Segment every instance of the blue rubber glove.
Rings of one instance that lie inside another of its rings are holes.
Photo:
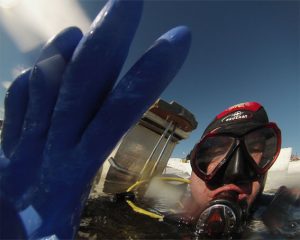
[[[101,11],[93,23],[87,35],[83,36],[80,30],[74,27],[65,30],[49,41],[43,49],[33,68],[25,72],[15,80],[7,93],[5,104],[5,117],[2,134],[2,150],[1,163],[0,200],[11,207],[11,213],[17,213],[12,217],[2,215],[1,219],[5,219],[10,229],[2,229],[3,234],[18,228],[21,235],[24,231],[27,239],[35,239],[50,236],[62,239],[74,238],[80,219],[80,215],[89,193],[92,180],[98,169],[125,132],[140,119],[142,115],[159,96],[176,74],[187,56],[191,39],[189,31],[186,27],[177,27],[162,35],[146,52],[114,87],[140,20],[143,1],[109,1]]]

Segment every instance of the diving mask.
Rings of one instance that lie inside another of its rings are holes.
[[[213,131],[205,135],[195,147],[192,153],[191,160],[192,169],[200,179],[208,183],[213,181],[216,174],[221,168],[224,165],[230,160],[233,153],[239,148],[243,148],[247,158],[248,163],[254,171],[257,179],[262,175],[265,174],[275,161],[280,151],[281,139],[280,131],[275,123],[268,123],[263,126],[253,129],[242,135],[238,135],[230,133],[220,133]]]

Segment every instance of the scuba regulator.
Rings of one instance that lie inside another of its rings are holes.
[[[233,199],[232,195],[237,194],[232,192],[233,193],[225,194],[231,197],[224,197],[220,196],[210,202],[208,206],[201,214],[196,225],[196,233],[198,236],[217,239],[227,239],[239,234],[243,231],[245,226],[248,213],[247,209],[248,209],[246,201],[239,203]]]

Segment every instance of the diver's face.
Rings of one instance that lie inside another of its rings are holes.
[[[235,191],[238,195],[238,201],[242,201],[246,200],[249,206],[251,206],[260,191],[262,187],[262,181],[253,181],[245,182],[241,184],[237,184],[233,183],[226,184],[217,188],[211,188],[201,179],[192,171],[191,180],[191,192],[193,200],[198,209],[194,212],[201,213],[205,209],[212,200],[216,198],[217,195],[223,192],[230,191]]]
[[[262,190],[266,172],[276,159],[280,148],[280,131],[273,122],[262,127],[251,130],[242,135],[237,135],[226,133],[217,133],[211,132],[205,135],[194,147],[191,158],[191,163],[193,171],[191,178],[191,187],[193,211],[198,213],[207,208],[212,201],[218,199],[226,199],[239,204],[245,209],[246,206],[250,207],[257,196]],[[189,212],[193,212],[191,208]]]
[[[262,188],[262,184],[264,177],[260,177],[261,180],[253,180],[259,178],[253,178],[253,170],[251,166],[248,162],[247,155],[241,147],[237,147],[235,151],[230,155],[228,163],[223,169],[218,169],[215,178],[219,179],[214,184],[206,182],[197,176],[195,172],[192,172],[191,181],[191,190],[192,196],[199,209],[204,210],[212,200],[216,199],[218,194],[226,192],[235,192],[237,196],[236,201],[241,202],[241,201],[245,202],[246,200],[248,206],[251,206],[256,197]],[[209,156],[210,161],[207,165],[206,172],[208,175],[213,173],[217,167],[228,154],[228,149],[231,149],[223,141],[222,144],[209,148],[205,151],[205,156]],[[259,162],[262,156],[261,146],[258,145],[256,141],[251,144],[251,156],[255,162]],[[220,141],[220,137],[218,137],[218,141]]]

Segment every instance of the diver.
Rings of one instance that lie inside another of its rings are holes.
[[[193,226],[196,238],[226,239],[243,237],[246,228],[253,214],[262,206],[266,208],[260,217],[267,227],[275,234],[287,237],[296,237],[299,232],[300,190],[281,187],[276,194],[263,194],[267,173],[278,157],[281,147],[281,132],[276,123],[270,122],[264,107],[256,102],[246,102],[229,107],[215,117],[205,130],[200,140],[194,147],[190,153],[189,158],[192,169],[192,173],[190,178],[189,193],[181,199],[183,207],[172,213],[164,213],[164,220],[177,223]]]
[[[257,238],[268,239],[275,236],[297,239],[299,236],[300,190],[282,187],[275,193],[263,192],[268,171],[277,159],[281,146],[281,132],[276,123],[270,122],[263,106],[256,102],[246,102],[230,107],[217,115],[205,130],[200,140],[194,147],[189,155],[189,159],[193,170],[190,179],[186,179],[173,175],[161,175],[142,181],[137,181],[124,192],[115,194],[112,201],[102,195],[95,199],[89,200],[83,215],[83,225],[79,229],[79,236],[97,236],[97,239],[107,238],[120,239],[126,239],[130,238],[139,239],[149,238],[156,239],[249,239]],[[259,225],[260,231],[255,231],[252,225],[256,221]],[[108,227],[117,225],[120,232]],[[107,216],[105,221],[99,220],[100,215]],[[106,226],[108,234],[98,226]],[[114,208],[117,214],[107,210]],[[150,234],[147,229],[155,229]]]
[[[79,224],[81,213],[89,193],[93,178],[103,162],[126,131],[135,124],[172,80],[182,65],[188,53],[191,37],[188,27],[179,26],[162,35],[145,53],[129,71],[117,82],[118,77],[126,57],[142,13],[142,1],[131,1],[111,0],[106,4],[93,23],[89,32],[85,35],[76,27],[68,28],[53,38],[45,45],[33,67],[25,71],[16,79],[8,90],[5,101],[5,116],[1,137],[0,176],[0,239],[74,239]],[[263,109],[255,103],[238,107],[241,112],[247,114],[247,119],[233,108],[222,114],[210,125],[201,141],[195,147],[192,158],[193,171],[192,182],[193,199],[186,206],[190,218],[200,218],[198,222],[200,228],[207,225],[209,230],[199,230],[211,236],[219,236],[221,231],[231,232],[231,229],[242,229],[237,222],[244,219],[255,198],[263,188],[263,181],[267,170],[276,158],[280,139],[280,134],[276,124],[269,124]],[[262,148],[269,151],[264,152],[269,158],[260,158],[251,153],[257,149],[251,149],[252,144],[248,136],[257,132],[261,138],[270,133],[270,140]],[[209,152],[217,149],[211,145],[223,140],[227,143],[226,148],[221,149],[219,158],[218,152]]]
[[[281,148],[281,132],[275,123],[269,121],[267,114],[263,107],[258,102],[247,102],[230,107],[219,114],[215,118],[208,126],[205,130],[200,140],[191,151],[190,160],[193,171],[191,177],[191,197],[185,203],[185,212],[183,215],[185,220],[196,221],[196,227],[199,234],[214,238],[225,238],[231,235],[237,235],[243,231],[250,212],[256,199],[262,193],[267,175],[268,170],[276,160]]]

